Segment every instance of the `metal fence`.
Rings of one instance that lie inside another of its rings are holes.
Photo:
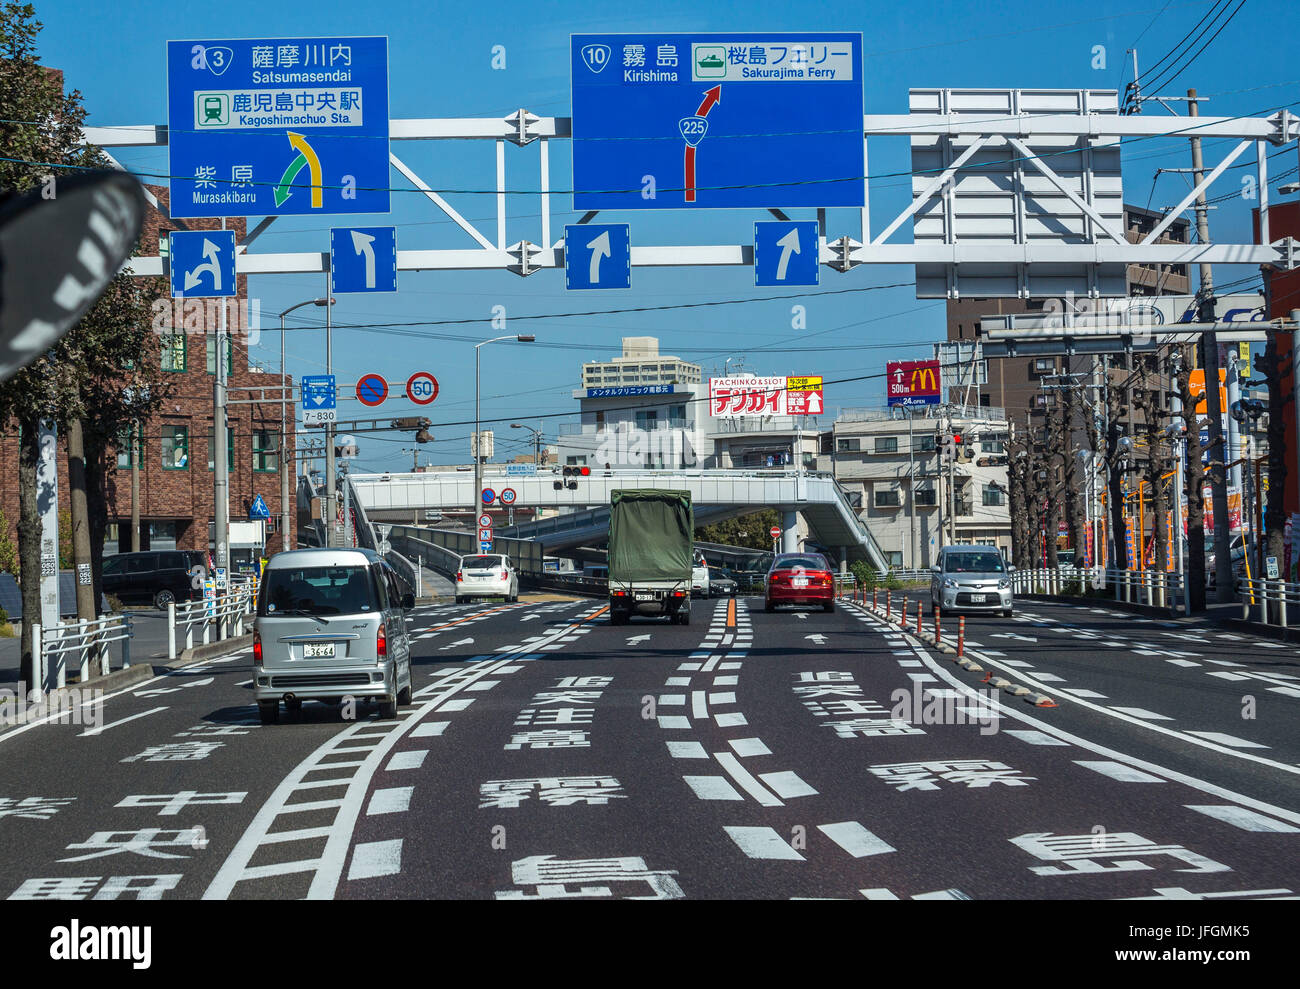
[[[1300,583],[1291,583],[1279,580],[1241,578],[1237,585],[1242,611],[1241,619],[1250,621],[1252,609],[1257,609],[1258,621],[1266,625],[1275,625],[1288,629],[1288,614],[1295,615],[1294,609],[1300,605]]]
[[[1049,596],[1082,596],[1092,591],[1105,592],[1116,601],[1188,613],[1185,575],[1161,570],[1137,570],[1076,567],[1016,569],[1010,573],[1013,591],[1018,594],[1039,594]]]
[[[79,681],[84,683],[91,678],[92,663],[97,669],[96,675],[103,676],[110,672],[112,643],[120,643],[121,669],[130,668],[130,641],[134,634],[130,616],[124,614],[66,623],[46,628],[33,622],[33,653],[38,663],[33,677],[43,691],[66,688],[68,667],[76,666]]]
[[[186,602],[168,604],[168,659],[176,659],[178,640],[183,639],[185,651],[194,648],[196,635],[200,637],[202,645],[244,635],[246,625],[246,618],[254,612],[256,604],[257,582],[253,580],[233,583],[225,594],[218,594],[213,599],[199,598]]]

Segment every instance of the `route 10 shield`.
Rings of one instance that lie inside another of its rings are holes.
[[[564,258],[567,289],[630,289],[630,224],[571,224],[564,227]]]

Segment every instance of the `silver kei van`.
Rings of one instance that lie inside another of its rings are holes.
[[[930,597],[932,606],[952,612],[1000,611],[1004,617],[1012,617],[1014,602],[1009,571],[997,546],[953,544],[942,548],[938,561],[932,569]]]
[[[412,692],[411,652],[404,614],[415,602],[393,569],[377,553],[366,549],[306,549],[275,554],[268,562],[259,590],[254,632],[254,692],[263,724],[276,723],[281,700],[289,711],[299,710],[303,700],[313,699],[336,705],[345,697],[378,702],[380,718],[396,718],[398,705],[410,704]]]

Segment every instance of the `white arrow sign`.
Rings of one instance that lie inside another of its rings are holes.
[[[599,283],[599,269],[601,257],[610,257],[612,253],[609,235],[610,231],[606,230],[586,245],[593,251],[590,261],[589,274],[589,282],[594,285]]]
[[[473,644],[475,640],[471,637],[469,637],[449,644],[445,646],[441,647],[440,651],[444,651],[465,645]]]
[[[805,621],[807,617],[807,613],[796,613],[795,617]]]
[[[813,641],[819,645],[823,645],[826,640],[826,636],[819,633],[806,635],[805,638]]]
[[[208,271],[212,274],[214,291],[222,291],[222,281],[219,260],[220,248],[205,237],[202,252],[207,261],[186,272],[184,278],[185,291],[192,290],[201,280],[201,272]]]
[[[537,619],[542,616],[534,613],[532,614],[528,614],[520,618],[520,622],[525,622]]]
[[[813,392],[809,394],[807,409],[809,414],[820,414],[822,411],[822,397],[820,392]]]
[[[372,289],[376,287],[376,267],[373,243],[376,238],[357,230],[352,230],[351,236],[355,254],[364,255],[365,261],[365,288]]]
[[[778,281],[785,279],[790,253],[801,254],[801,251],[797,227],[792,229],[775,243],[783,249],[777,265],[776,277]]]
[[[1034,637],[1028,637],[1013,633],[995,633],[990,637],[999,638],[1012,639],[1025,642],[1036,643],[1037,639]]]
[[[651,634],[641,634],[643,635],[632,636],[627,639],[627,645],[633,645],[651,638]]]

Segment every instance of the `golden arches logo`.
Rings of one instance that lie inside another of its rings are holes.
[[[935,370],[932,365],[913,368],[910,385],[911,393],[930,393],[939,391]]]

